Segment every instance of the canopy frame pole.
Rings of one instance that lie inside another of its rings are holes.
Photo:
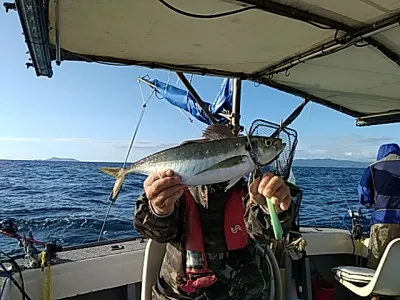
[[[291,6],[270,1],[256,0],[240,0],[239,2],[251,5],[256,5],[260,9],[270,13],[309,23],[309,24],[313,22],[322,25],[327,26],[327,29],[334,29],[343,31],[352,34],[358,33],[359,28],[353,27],[329,18],[313,13],[309,11],[296,8]],[[400,55],[388,47],[371,36],[364,38],[365,42],[378,49],[384,55],[395,63],[400,66],[400,60],[399,62]],[[380,23],[390,20],[394,16],[390,16],[389,18],[379,21],[374,24],[367,25],[367,27],[375,28]],[[398,20],[399,16],[398,14],[394,18]],[[282,60],[286,62],[286,59]]]
[[[365,126],[378,125],[394,123],[399,123],[400,121],[400,110],[396,110],[394,111],[390,111],[386,113],[374,114],[372,114],[360,117],[356,119],[356,126],[361,127]]]
[[[178,77],[182,82],[196,102],[203,110],[206,114],[213,124],[217,124],[217,121],[215,117],[214,117],[206,106],[201,98],[182,72],[176,72],[176,73]]]
[[[230,123],[232,131],[235,136],[237,136],[241,130],[240,122],[241,114],[241,91],[242,83],[241,79],[238,78],[234,78],[232,84],[233,84],[232,111]]]
[[[389,30],[398,26],[400,15],[395,15],[397,16],[383,20],[386,22],[378,22],[364,29],[358,31],[353,34],[352,35],[350,40],[344,42],[343,44],[339,42],[341,37],[336,40],[330,41],[321,46],[317,47],[293,57],[287,57],[279,62],[260,71],[257,75],[260,76],[272,76],[275,74],[286,71],[301,63],[317,58],[321,55],[330,55],[338,51],[341,51],[352,46],[358,42],[365,40],[373,35]],[[398,55],[394,62],[398,65],[400,65],[399,57]]]
[[[60,34],[60,23],[59,10],[60,12],[59,4],[59,0],[55,0],[55,24],[56,42],[56,65],[59,66],[61,65],[61,53]]]
[[[157,89],[157,87],[147,80],[141,77],[139,77],[138,80],[139,82],[143,82],[144,83],[155,90]]]

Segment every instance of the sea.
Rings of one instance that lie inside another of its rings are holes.
[[[114,179],[100,172],[99,167],[121,167],[119,163],[111,163],[56,161],[22,161],[0,160],[0,220],[13,219],[18,227],[18,233],[22,235],[31,233],[34,239],[44,242],[50,242],[54,241],[64,246],[78,245],[97,241],[99,237],[101,241],[141,236],[133,227],[133,218],[135,201],[143,190],[144,176],[136,175],[128,176],[116,202],[112,206],[102,234],[100,233],[109,205],[109,195],[114,183]],[[341,228],[349,228],[350,224],[344,217],[348,210],[359,207],[357,200],[357,186],[364,169],[354,168],[337,168],[293,167],[293,173],[297,183],[304,191],[300,212],[300,225]],[[0,235],[0,249],[10,255],[23,254],[22,249],[16,240]],[[365,208],[363,212],[367,217],[369,213]]]

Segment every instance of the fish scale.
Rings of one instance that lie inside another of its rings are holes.
[[[145,158],[135,163],[135,168],[127,173],[136,172],[141,173],[146,175],[158,171],[159,169],[163,170],[167,168],[170,168],[177,172],[183,168],[190,168],[187,164],[187,162],[191,162],[193,166],[193,172],[198,173],[203,169],[208,168],[214,165],[219,161],[224,160],[230,156],[246,155],[247,151],[245,149],[246,141],[242,140],[245,142],[239,143],[234,141],[231,141],[222,147],[218,147],[221,143],[215,143],[211,145],[198,144],[196,145],[188,144],[186,148],[181,149],[177,148],[179,151],[170,151],[176,149],[172,148],[155,154],[151,157]],[[230,149],[227,153],[227,148]],[[240,143],[242,147],[239,147]]]

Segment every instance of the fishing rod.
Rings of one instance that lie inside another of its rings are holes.
[[[42,246],[46,252],[50,254],[50,258],[54,258],[58,252],[62,252],[62,246],[54,242],[45,242],[37,240],[33,238],[32,232],[30,232],[28,237],[24,234],[22,235],[18,234],[18,228],[14,220],[10,219],[5,219],[0,222],[0,233],[5,236],[9,238],[13,238],[17,240],[20,247],[24,248],[24,255],[27,268],[33,268],[37,266],[40,262],[39,256],[37,255],[41,252],[34,246],[37,245]]]
[[[58,252],[62,251],[62,246],[57,244],[56,242],[44,242],[34,239],[31,230],[28,237],[24,234],[22,235],[18,234],[18,229],[17,225],[13,219],[5,219],[0,222],[0,233],[6,237],[17,239],[20,247],[23,247],[24,251],[24,257],[25,263],[23,264],[25,268],[35,268],[41,266],[43,271],[46,263],[47,264],[54,258],[55,258]],[[7,260],[0,260],[0,272],[3,272],[12,283],[14,283],[17,288],[21,293],[24,300],[32,300],[32,298],[26,293],[23,278],[21,267],[19,265],[16,261],[16,259],[1,251],[0,253],[8,258]],[[21,279],[21,286],[12,274],[17,270]],[[36,245],[42,246],[44,249],[39,256],[40,252],[35,246]],[[11,263],[11,269],[8,269],[5,265],[5,263]],[[41,259],[45,254],[45,262]],[[0,299],[2,296],[0,293]]]
[[[36,240],[31,237],[22,236],[17,233],[18,232],[18,228],[15,222],[11,219],[6,219],[1,221],[0,222],[0,233],[7,237],[17,239],[20,243],[24,240],[33,244],[39,245],[45,247],[47,243]]]

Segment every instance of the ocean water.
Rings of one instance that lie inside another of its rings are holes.
[[[115,180],[97,170],[101,167],[120,167],[122,164],[110,163],[62,162],[38,161],[4,161],[0,162],[0,220],[7,218],[14,218],[21,234],[27,234],[31,230],[35,239],[42,241],[56,241],[65,246],[83,244],[97,241],[109,203],[108,197]],[[364,169],[346,168],[303,168],[299,167],[293,169],[296,182],[304,190],[304,194],[300,214],[300,223],[304,225],[327,227],[344,228],[343,216],[350,207],[357,207],[357,185]],[[109,240],[135,236],[140,236],[133,228],[133,216],[135,200],[142,191],[143,176],[129,175],[121,191],[117,201],[112,207],[101,240]],[[0,249],[10,254],[21,254],[22,250],[14,239],[8,238],[0,235]]]

